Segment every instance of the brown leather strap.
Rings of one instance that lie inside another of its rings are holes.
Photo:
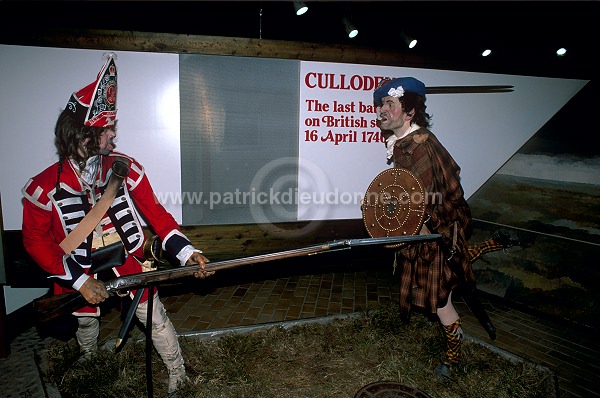
[[[452,259],[457,250],[457,242],[458,226],[456,221],[451,225],[452,231],[452,246],[450,249],[450,255],[447,259],[448,261]]]
[[[111,205],[124,179],[129,174],[129,168],[128,164],[121,160],[116,159],[113,164],[111,177],[103,194],[98,202],[82,220],[65,238],[59,245],[65,253],[69,254],[75,250],[81,243],[94,229],[102,219]]]

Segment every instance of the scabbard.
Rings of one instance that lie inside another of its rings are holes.
[[[465,303],[484,329],[488,334],[491,340],[496,340],[496,329],[493,324],[481,302],[477,296],[475,286],[465,282],[466,280],[462,266],[454,261],[454,256],[441,238],[438,241],[442,251],[448,262],[455,273],[460,276],[463,282],[457,289],[461,295],[465,302]]]
[[[146,288],[139,288],[136,292],[127,313],[120,330],[118,336],[115,347],[115,349],[119,349],[119,348],[125,340],[130,330],[132,321],[134,317],[137,308],[140,302],[145,289]]]
[[[491,340],[496,340],[496,329],[493,324],[481,302],[476,294],[476,290],[467,288],[465,289],[459,289],[462,297],[468,307],[488,334]]]

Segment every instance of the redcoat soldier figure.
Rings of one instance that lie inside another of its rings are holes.
[[[182,232],[171,214],[158,202],[142,165],[134,159],[122,153],[115,152],[117,79],[116,56],[110,53],[93,83],[72,94],[64,110],[60,113],[55,128],[55,143],[59,157],[58,161],[30,179],[22,190],[24,201],[22,230],[24,246],[33,259],[48,273],[53,281],[53,294],[79,291],[90,304],[74,313],[78,321],[76,336],[81,352],[86,358],[96,351],[98,343],[100,310],[97,305],[109,297],[104,285],[95,274],[90,274],[92,252],[119,240],[128,254],[123,263],[113,268],[114,273],[119,276],[142,272],[144,259],[143,251],[145,236],[140,214],[162,241],[163,250],[180,261],[181,265],[198,263],[203,271],[207,259],[190,242]],[[169,393],[173,393],[183,381],[187,379],[182,355],[175,330],[158,297],[158,292],[154,292],[152,320],[152,341],[169,371]],[[116,161],[123,162],[129,169],[128,175],[124,178],[107,210],[100,215],[88,232],[80,228],[90,222],[91,211],[101,200],[114,173],[113,166]],[[142,322],[146,323],[148,300],[147,288],[135,313]],[[204,271],[195,275],[201,278],[213,274]],[[64,246],[68,236],[72,247]]]

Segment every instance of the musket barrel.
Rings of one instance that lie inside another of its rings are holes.
[[[401,243],[407,243],[411,242],[433,240],[441,238],[441,234],[425,234],[423,235],[408,235],[404,236],[382,237],[369,238],[357,239],[352,239],[348,240],[350,246],[375,245],[385,245]]]
[[[355,246],[376,245],[387,245],[407,242],[405,243],[438,239],[442,236],[438,234],[430,234],[428,235],[416,235],[389,237],[371,238],[349,239],[329,242],[297,249],[227,260],[205,264],[206,271],[217,271],[252,264],[267,262],[276,260],[350,248]],[[182,267],[177,267],[122,276],[105,282],[106,291],[112,292],[136,289],[165,281],[191,276],[200,271],[200,266],[196,264]],[[46,297],[35,300],[35,307],[41,314],[41,319],[49,320],[61,314],[70,313],[86,305],[86,301],[79,292],[72,292],[61,295]]]

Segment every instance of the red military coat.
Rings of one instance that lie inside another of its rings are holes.
[[[100,156],[100,164],[92,188],[82,181],[76,168],[71,161],[63,161],[59,184],[57,183],[58,163],[52,165],[28,181],[22,190],[24,199],[22,232],[24,247],[39,266],[49,273],[54,282],[53,292],[57,294],[78,290],[87,279],[91,264],[92,238],[99,235],[97,231],[92,232],[72,253],[66,254],[59,245],[66,236],[83,218],[102,195],[112,172],[111,167],[116,156],[126,159],[130,167],[130,172],[118,192],[115,199],[100,224],[103,234],[112,233],[118,234],[128,254],[124,264],[113,269],[117,276],[141,272],[142,268],[140,263],[135,257],[143,261],[143,246],[145,238],[139,212],[143,215],[145,220],[152,229],[163,241],[163,249],[175,257],[191,245],[188,239],[182,234],[176,221],[157,200],[142,165],[134,159],[120,153],[113,153],[107,156]],[[77,311],[76,314],[99,315],[99,308],[90,306]],[[148,299],[145,293],[143,300]]]
[[[471,213],[460,182],[460,168],[449,153],[438,140],[433,133],[426,129],[421,128],[396,141],[393,151],[394,166],[407,169],[413,172],[423,185],[426,193],[426,208],[425,213],[426,225],[431,233],[440,233],[446,249],[456,249],[451,262],[447,260],[448,255],[438,242],[433,241],[410,245],[399,251],[402,255],[397,257],[402,266],[400,288],[400,310],[405,316],[409,315],[411,305],[419,306],[434,314],[437,309],[446,305],[450,292],[459,285],[474,287],[474,276],[468,254],[468,240],[471,234]],[[456,243],[454,246],[454,227],[456,222]]]

